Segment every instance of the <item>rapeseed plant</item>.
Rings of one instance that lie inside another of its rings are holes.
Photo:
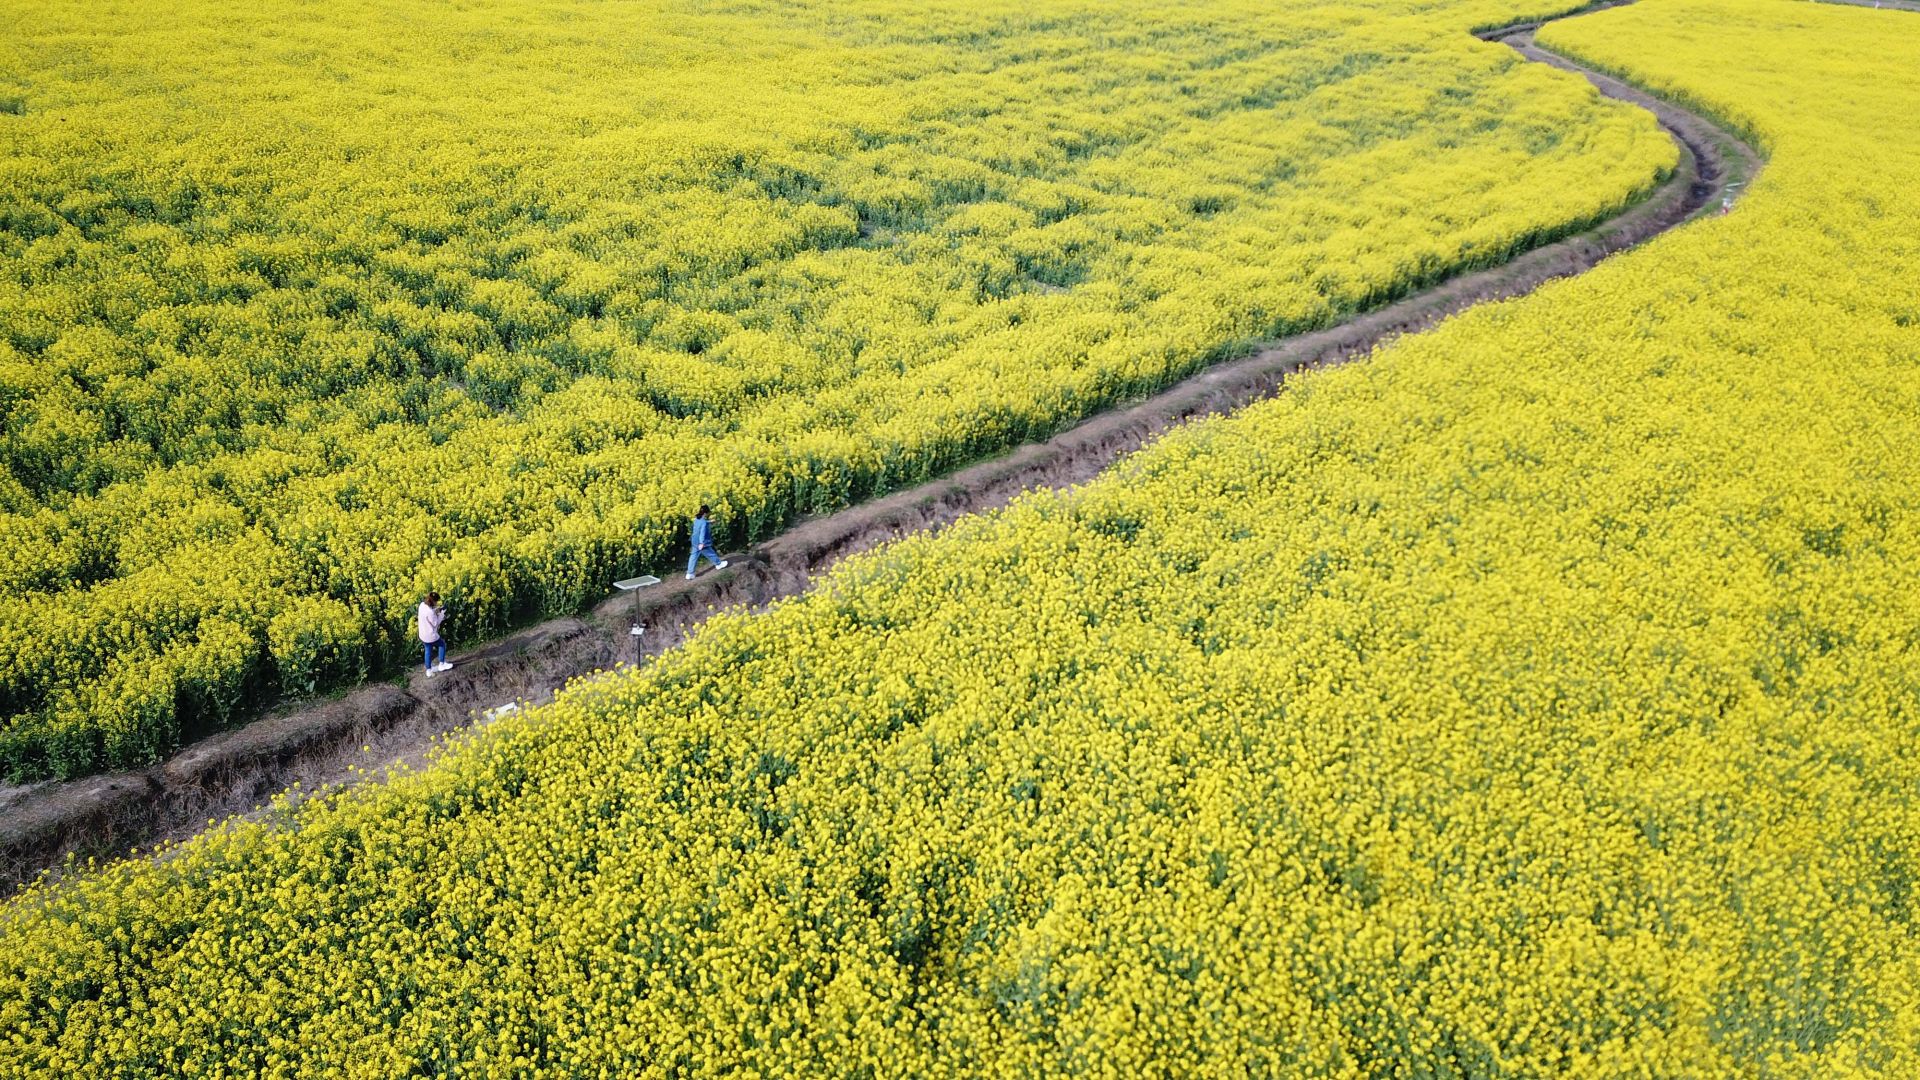
[[[0,909],[0,1072],[7,1075],[1104,1076],[1908,1076],[1920,1072],[1913,884],[1920,855],[1920,465],[1920,317],[1905,286],[1920,266],[1920,207],[1891,195],[1920,183],[1920,42],[1899,14],[1765,0],[1666,0],[1552,26],[1546,41],[1737,118],[1774,156],[1735,214],[1699,222],[1525,299],[1475,311],[1233,417],[1180,429],[1090,484],[849,561],[812,592],[761,616],[726,615],[646,670],[579,683],[551,705],[496,722],[414,775],[238,820],[182,846],[29,890]]]
[[[1674,167],[1674,149],[1648,118],[1462,32],[1507,10],[1491,0],[1302,5],[994,2],[931,10],[887,0],[769,6],[357,0],[322,10],[286,0],[200,0],[150,9],[22,0],[1,54],[0,137],[0,607],[0,775],[65,776],[151,761],[195,727],[247,716],[265,700],[338,686],[409,653],[408,615],[430,589],[449,598],[459,641],[597,598],[611,580],[671,557],[694,506],[712,503],[722,543],[765,536],[790,519],[913,483],[1167,383],[1255,340],[1322,324],[1620,208]]]

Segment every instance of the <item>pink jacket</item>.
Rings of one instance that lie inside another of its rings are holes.
[[[437,609],[423,601],[418,610],[418,630],[419,640],[424,643],[431,643],[440,640],[440,629],[445,617],[444,607]]]

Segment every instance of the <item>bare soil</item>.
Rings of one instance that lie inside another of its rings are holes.
[[[1920,0],[1819,0],[1819,2],[1828,3],[1844,6],[1852,6],[1913,12],[1920,12]]]
[[[441,741],[506,703],[539,703],[573,679],[637,662],[677,645],[717,609],[758,608],[805,591],[813,579],[842,559],[913,532],[937,530],[963,516],[999,508],[1024,491],[1081,484],[1177,423],[1230,412],[1277,393],[1290,373],[1360,358],[1395,336],[1418,331],[1476,304],[1521,296],[1556,278],[1574,275],[1704,212],[1727,206],[1762,164],[1757,152],[1707,120],[1533,45],[1533,23],[1482,31],[1481,38],[1506,42],[1529,59],[1585,75],[1605,95],[1648,108],[1680,146],[1682,162],[1674,175],[1641,203],[1588,231],[1533,249],[1500,266],[1464,275],[1333,327],[1280,341],[1242,359],[1213,367],[1136,404],[1104,413],[1056,436],[925,484],[795,527],[692,582],[676,577],[635,595],[612,595],[584,617],[555,619],[454,657],[455,670],[430,678],[416,670],[404,684],[369,684],[327,703],[290,707],[248,725],[214,735],[145,770],[0,789],[0,897],[69,856],[115,858],[134,848],[191,836],[216,819],[243,812],[294,784],[303,793],[380,776],[397,764],[417,764]],[[637,644],[627,631],[636,618],[648,628]]]

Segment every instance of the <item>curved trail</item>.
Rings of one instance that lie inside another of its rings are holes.
[[[1817,0],[1817,2],[1846,6],[1866,7],[1874,9],[1893,10],[1920,13],[1920,0]]]
[[[641,640],[647,656],[671,649],[718,608],[757,607],[804,592],[815,577],[842,559],[913,532],[936,530],[961,517],[1002,506],[1024,491],[1081,484],[1177,423],[1231,412],[1279,392],[1289,373],[1361,358],[1390,338],[1423,329],[1481,302],[1519,297],[1552,280],[1582,272],[1610,255],[1636,246],[1706,211],[1729,205],[1762,164],[1758,152],[1704,118],[1536,46],[1533,21],[1477,32],[1483,40],[1504,42],[1529,59],[1583,75],[1605,95],[1649,109],[1682,150],[1676,173],[1641,202],[1592,229],[1529,251],[1499,266],[1455,277],[1416,295],[1327,329],[1286,339],[1241,360],[1215,365],[1133,406],[1107,411],[1054,437],[908,490],[800,524],[692,583],[677,578],[646,590],[644,606],[617,595],[583,618],[554,619],[456,657],[457,673],[429,681],[415,671],[405,689],[391,682],[364,686],[333,702],[284,711],[188,746],[160,765],[144,770],[0,790],[0,896],[70,852],[116,858],[135,845],[190,836],[212,819],[241,811],[294,784],[306,791],[383,774],[365,764],[419,761],[442,735],[474,724],[476,714],[508,702],[544,700],[567,681],[637,659],[627,629],[636,613],[651,629]]]

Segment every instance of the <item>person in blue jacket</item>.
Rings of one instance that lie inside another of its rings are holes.
[[[729,565],[728,561],[721,558],[711,542],[711,531],[709,518],[710,508],[702,504],[693,520],[691,535],[692,548],[685,577],[690,580],[694,578],[700,557],[704,554],[715,564],[716,569],[724,568]]]

